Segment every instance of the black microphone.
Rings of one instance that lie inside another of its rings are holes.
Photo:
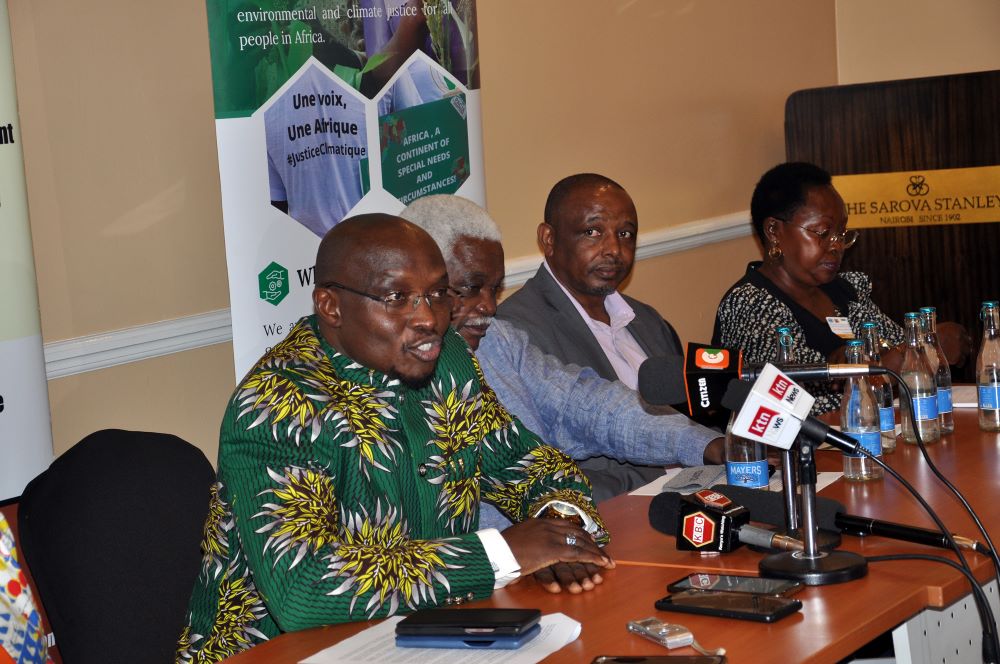
[[[844,505],[832,499],[816,497],[815,516],[819,528],[857,536],[872,535],[952,550],[944,534],[936,530],[902,524],[866,517],[848,514]],[[780,494],[742,487],[726,485],[717,485],[711,488],[750,510],[750,520],[778,526],[783,525],[783,501]],[[976,541],[966,537],[952,534],[953,539],[961,548],[988,554],[988,548]]]
[[[639,369],[637,389],[643,400],[652,405],[673,405],[686,404],[686,411],[693,420],[706,426],[724,428],[729,416],[719,403],[729,380],[739,377],[740,353],[736,351],[689,342],[683,360],[677,356],[651,357],[644,361]]]
[[[707,503],[697,499],[698,495],[716,493],[711,491],[700,491],[693,497],[671,492],[660,493],[650,502],[649,517],[651,526],[660,532],[677,537],[678,548],[684,550],[700,550],[729,552],[743,543],[763,548],[799,551],[804,549],[803,543],[799,540],[747,524],[748,516],[745,509],[733,502],[723,507],[713,507],[710,495]]]
[[[837,364],[818,363],[814,364],[788,364],[779,366],[780,371],[792,379],[808,381],[827,380],[836,380],[848,377],[875,375],[884,375],[889,372],[883,367],[874,365],[854,364]],[[760,375],[766,365],[762,364],[741,366],[740,379],[747,381],[755,381]]]
[[[686,402],[687,398],[683,378],[683,368],[679,356],[657,356],[646,359],[639,367],[638,374],[637,388],[640,395],[647,403],[655,406],[680,404]]]

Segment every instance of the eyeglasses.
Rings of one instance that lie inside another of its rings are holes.
[[[383,295],[375,295],[349,287],[334,281],[329,281],[319,285],[320,288],[335,288],[359,295],[374,301],[383,303],[388,313],[397,314],[413,313],[419,306],[421,300],[425,301],[431,309],[451,311],[452,299],[446,287],[437,288],[425,293],[391,291]]]
[[[502,283],[494,286],[490,287],[482,285],[467,285],[453,286],[448,289],[452,295],[463,300],[476,298],[485,290],[491,294],[495,299],[503,288]]]
[[[806,231],[818,237],[820,241],[831,247],[835,242],[839,242],[845,249],[854,245],[860,236],[858,230],[847,230],[838,234],[831,234],[829,229],[818,231],[811,229],[781,218],[775,217],[778,220]]]

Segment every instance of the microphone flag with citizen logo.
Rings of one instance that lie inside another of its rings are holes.
[[[688,343],[686,352],[684,377],[689,411],[689,415],[696,421],[707,426],[717,426],[724,429],[729,419],[729,411],[720,404],[731,379],[740,379],[742,356],[741,351],[696,343]]]

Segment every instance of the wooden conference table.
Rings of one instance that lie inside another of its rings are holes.
[[[530,577],[470,606],[536,607],[544,613],[561,612],[583,623],[581,637],[544,660],[548,662],[589,662],[598,655],[638,655],[667,654],[666,650],[625,630],[627,621],[656,615],[689,628],[704,647],[725,647],[730,663],[835,662],[928,608],[947,607],[969,593],[967,579],[946,565],[924,561],[871,562],[867,577],[847,583],[806,588],[795,596],[803,602],[803,610],[772,625],[656,611],[652,604],[666,593],[666,584],[696,570],[756,574],[761,555],[746,548],[714,557],[676,550],[675,538],[653,531],[648,522],[649,497],[621,496],[600,505],[613,539],[608,549],[617,561],[617,568],[606,573],[605,582],[594,590],[577,596],[545,593]],[[991,532],[1000,533],[1000,435],[980,432],[975,409],[955,412],[956,432],[928,448],[939,469],[961,490]],[[887,475],[885,480],[858,484],[838,480],[820,494],[843,502],[851,513],[933,528],[932,520],[898,482]],[[896,450],[884,458],[921,492],[952,532],[981,539],[959,502],[936,480],[915,447],[900,442]],[[268,663],[294,663],[375,623],[368,622],[338,625],[285,634],[228,660],[237,664]],[[940,555],[954,559],[950,551],[881,538],[845,536],[840,548],[868,556],[906,553]],[[989,558],[969,552],[966,556],[981,584],[994,576]],[[822,451],[816,454],[820,470],[840,470],[842,461],[839,452]],[[678,648],[669,654],[696,654],[691,648]]]

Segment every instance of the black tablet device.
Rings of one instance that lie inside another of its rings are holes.
[[[396,625],[396,635],[478,635],[501,636],[518,635],[526,632],[539,623],[541,616],[539,609],[467,608],[438,608],[436,609],[421,609],[407,616]]]

